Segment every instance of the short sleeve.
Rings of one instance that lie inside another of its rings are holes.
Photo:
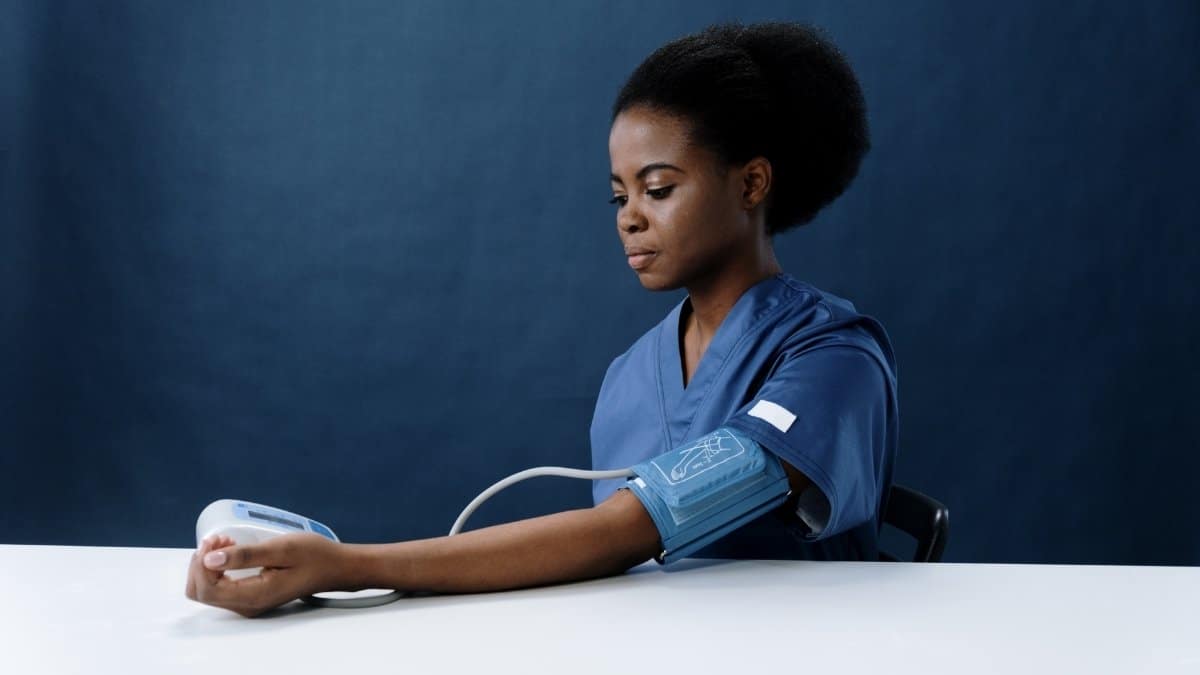
[[[813,540],[826,539],[876,518],[883,486],[883,476],[888,475],[895,442],[894,382],[875,355],[856,347],[836,344],[784,357],[748,404],[731,416],[725,425],[742,432],[806,475],[816,487],[797,497],[797,514],[808,524]]]

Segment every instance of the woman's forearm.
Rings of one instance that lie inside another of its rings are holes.
[[[658,551],[660,535],[637,498],[624,489],[594,508],[569,511],[466,532],[455,536],[380,545],[354,545],[347,548],[353,587],[377,587],[450,593],[493,591],[566,582],[617,574],[654,556]]]

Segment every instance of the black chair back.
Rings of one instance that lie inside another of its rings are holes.
[[[916,549],[912,562],[940,562],[947,541],[949,529],[949,511],[945,506],[936,500],[913,489],[893,483],[887,500],[883,519],[885,523],[892,526],[914,538],[917,543]],[[880,560],[894,562],[899,560],[894,556],[881,551]]]

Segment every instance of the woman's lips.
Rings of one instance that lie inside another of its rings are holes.
[[[647,252],[641,253],[631,254],[627,256],[628,262],[631,268],[635,270],[639,270],[643,269],[652,263],[656,256],[656,252]]]

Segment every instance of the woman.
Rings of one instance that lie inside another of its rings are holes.
[[[630,265],[646,289],[687,289],[688,297],[610,366],[600,392],[591,429],[594,468],[628,467],[724,430],[758,448],[782,468],[789,491],[786,503],[719,538],[695,556],[760,558],[876,559],[879,517],[890,483],[897,433],[894,362],[884,329],[844,301],[784,274],[773,252],[772,236],[807,222],[848,187],[868,146],[864,105],[857,81],[838,50],[812,29],[797,24],[721,25],[659,48],[634,72],[615,102],[609,144],[617,227]],[[250,616],[315,591],[379,587],[439,592],[477,592],[549,584],[616,574],[665,553],[661,517],[649,514],[645,494],[616,480],[595,484],[595,506],[440,538],[378,545],[339,545],[315,535],[285,535],[260,545],[236,546],[228,538],[203,542],[189,568],[187,597]],[[223,577],[221,570],[263,566],[263,574],[236,582]]]

